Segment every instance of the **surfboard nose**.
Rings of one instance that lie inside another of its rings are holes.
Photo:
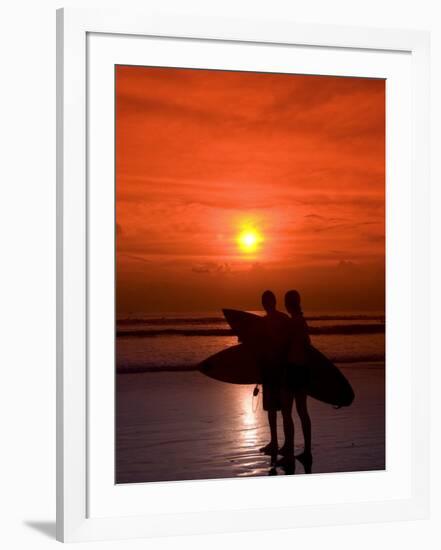
[[[208,373],[210,367],[209,366],[209,361],[205,360],[198,364],[198,369],[201,373],[206,374]]]

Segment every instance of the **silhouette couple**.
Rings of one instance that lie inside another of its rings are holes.
[[[289,290],[285,295],[285,306],[289,315],[276,309],[276,297],[272,291],[268,290],[262,294],[262,305],[266,313],[264,317],[264,336],[261,349],[261,363],[263,399],[263,409],[267,412],[271,438],[269,443],[259,450],[271,456],[274,462],[279,454],[281,457],[276,464],[293,470],[296,458],[303,464],[306,473],[310,473],[312,464],[311,443],[311,422],[308,411],[305,386],[307,381],[308,371],[306,364],[307,352],[310,342],[307,325],[302,313],[300,295],[297,290]],[[304,451],[294,458],[294,424],[292,416],[292,409],[294,400],[301,423],[304,440]],[[281,412],[283,422],[284,444],[279,449],[277,429],[277,411]]]

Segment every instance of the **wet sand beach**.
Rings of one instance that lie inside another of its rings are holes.
[[[266,416],[261,405],[261,393],[258,402],[252,400],[253,386],[238,386],[215,381],[197,372],[149,372],[117,375],[116,454],[116,483],[123,483],[224,478],[282,474],[287,473],[281,468],[272,468],[270,457],[261,454],[258,449],[269,441],[269,434]],[[318,473],[381,470],[385,468],[385,372],[383,363],[359,363],[355,365],[339,365],[353,386],[356,396],[352,407],[337,409],[310,398],[308,403],[313,429],[313,474]],[[300,425],[294,406],[296,453],[301,451],[303,443]],[[303,466],[297,461],[295,474],[304,474]],[[279,444],[283,444],[283,431],[279,420]]]

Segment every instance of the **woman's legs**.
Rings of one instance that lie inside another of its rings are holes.
[[[290,388],[284,387],[281,393],[282,400],[281,407],[285,440],[282,450],[285,453],[293,453],[294,449],[294,424],[292,416],[293,392],[288,389]]]
[[[277,428],[277,410],[268,410],[268,419],[269,423],[271,440],[270,441],[270,445],[275,447],[276,449],[278,445]]]
[[[304,454],[311,455],[311,422],[307,407],[307,395],[305,391],[299,391],[295,393],[296,409],[298,414],[301,421],[302,428],[304,439]]]

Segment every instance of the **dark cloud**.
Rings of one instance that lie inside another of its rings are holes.
[[[230,264],[226,263],[207,262],[199,264],[192,267],[192,271],[195,273],[204,274],[230,274],[233,272]]]

